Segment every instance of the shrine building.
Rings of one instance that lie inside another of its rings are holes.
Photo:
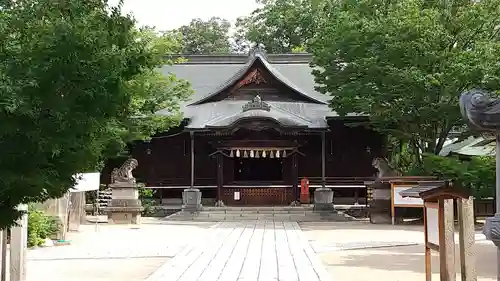
[[[173,73],[179,78],[189,80],[195,92],[189,100],[181,106],[185,118],[180,126],[155,136],[151,141],[133,144],[132,155],[140,164],[134,172],[135,177],[149,188],[157,189],[156,196],[164,202],[180,200],[183,189],[194,187],[201,190],[205,205],[221,200],[227,206],[242,205],[255,206],[288,205],[299,198],[301,180],[305,177],[309,180],[311,191],[322,186],[334,189],[336,204],[365,203],[366,192],[363,182],[373,178],[375,171],[371,164],[373,158],[385,155],[385,137],[368,128],[368,117],[352,114],[342,118],[328,107],[329,97],[316,91],[310,64],[311,54],[266,54],[255,50],[249,54],[183,56],[187,62],[162,67],[161,71],[166,74]],[[365,122],[366,126],[351,126],[355,123]],[[169,113],[160,110],[160,115]]]

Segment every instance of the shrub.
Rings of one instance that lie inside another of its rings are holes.
[[[41,246],[46,238],[50,238],[56,235],[60,231],[61,226],[57,218],[51,217],[46,215],[41,211],[36,209],[32,206],[30,206],[28,212],[28,247]]]
[[[157,210],[156,207],[156,201],[153,197],[154,193],[154,190],[141,187],[139,189],[139,198],[144,209],[142,213],[143,216],[151,216],[155,214]]]
[[[431,175],[436,176],[441,179],[447,179],[455,181],[465,187],[470,188],[473,195],[477,198],[486,198],[494,196],[495,178],[495,157],[471,157],[468,161],[462,160],[455,156],[444,157],[430,154],[423,154],[423,166],[419,172],[422,175]]]

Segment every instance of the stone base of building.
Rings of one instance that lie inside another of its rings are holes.
[[[108,216],[108,221],[109,223],[118,224],[140,224],[140,221],[142,209],[140,210],[119,210],[109,211]]]

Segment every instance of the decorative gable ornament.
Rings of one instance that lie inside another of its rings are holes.
[[[269,111],[271,110],[271,106],[262,100],[260,96],[258,95],[256,95],[252,100],[243,106],[243,112],[245,112],[251,110],[262,110]]]

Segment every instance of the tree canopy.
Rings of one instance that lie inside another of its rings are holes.
[[[231,25],[227,20],[216,17],[213,17],[204,22],[202,19],[194,19],[187,25],[182,26],[171,32],[180,34],[181,38],[181,47],[180,54],[226,54],[231,52],[231,45],[229,35],[229,30]]]
[[[500,21],[500,2],[492,0],[476,1],[436,1],[432,2],[421,0],[328,0],[323,3],[311,47],[314,58],[313,64],[316,68],[314,74],[320,91],[331,96],[331,108],[342,115],[355,112],[369,115],[373,127],[412,144],[415,153],[426,152],[437,154],[441,149],[452,127],[462,125],[463,121],[459,111],[458,99],[462,91],[476,87],[497,91],[499,84],[500,66],[497,62],[500,55],[499,27]]]
[[[5,0],[0,2],[0,137],[0,229],[10,225],[20,214],[14,209],[18,204],[44,200],[50,197],[59,197],[75,184],[74,174],[87,171],[95,171],[106,157],[116,154],[130,138],[146,138],[157,129],[171,125],[179,119],[178,102],[191,94],[187,83],[172,76],[165,78],[153,70],[164,62],[157,52],[176,44],[174,38],[162,37],[157,39],[135,29],[133,19],[120,13],[120,7],[109,7],[104,0],[38,1],[21,0],[11,1]],[[172,118],[161,118],[152,115],[158,108],[171,108]]]
[[[238,50],[242,51],[257,45],[262,45],[268,53],[287,53],[304,51],[308,50],[308,44],[313,35],[315,28],[315,18],[320,0],[257,0],[257,2],[263,6],[255,10],[248,17],[241,17],[237,19],[235,37],[234,39]]]

